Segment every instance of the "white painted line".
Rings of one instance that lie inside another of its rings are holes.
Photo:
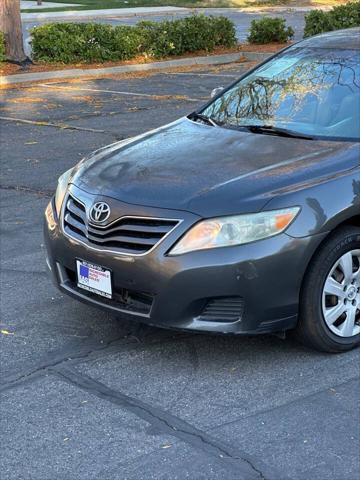
[[[99,93],[107,93],[120,95],[131,96],[145,97],[150,98],[178,99],[179,95],[173,94],[161,94],[163,95],[155,94],[149,94],[134,92],[118,91],[102,89],[98,89],[78,87],[72,87],[50,84],[39,84],[39,86],[46,88],[63,90],[76,91],[83,91]],[[189,99],[186,95],[182,96],[181,100],[184,100],[192,102],[197,102],[202,100],[190,98]]]
[[[40,84],[39,86],[52,89],[69,90],[81,91],[85,91],[101,93],[107,93],[123,95],[134,96],[149,97],[151,98],[157,96],[159,95],[150,94],[138,93],[133,92],[119,91],[100,89],[85,88],[81,87],[76,87],[60,86],[52,84]]]
[[[8,121],[17,123],[21,123],[34,125],[39,126],[54,127],[65,130],[75,130],[86,131],[96,133],[105,133],[105,131],[103,130],[75,126],[67,124],[59,123],[53,123],[44,121],[40,121],[30,120],[19,118],[3,116],[0,116],[0,120]]]
[[[239,78],[239,75],[218,74],[202,73],[196,73],[176,72],[170,73],[172,72],[168,73],[165,73],[165,75],[180,75],[187,76],[185,75],[192,76],[200,76],[219,77],[238,78]]]

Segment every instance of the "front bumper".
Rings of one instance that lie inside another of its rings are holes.
[[[142,256],[119,255],[90,248],[64,234],[54,211],[53,202],[49,203],[45,216],[45,243],[47,248],[48,262],[55,284],[64,292],[83,302],[115,312],[129,319],[135,319],[161,327],[213,332],[248,334],[273,332],[293,328],[296,324],[301,283],[310,258],[324,236],[317,236],[295,239],[283,234],[247,245],[193,252],[178,256],[168,256],[167,252],[174,243],[199,217],[185,212],[175,212],[184,222],[152,251]],[[101,266],[112,271],[114,299],[109,300],[79,289],[76,282],[76,259],[81,259]],[[133,215],[166,217],[169,212],[131,205]]]

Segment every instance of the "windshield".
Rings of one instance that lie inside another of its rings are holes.
[[[213,119],[216,123],[231,127],[263,125],[286,129],[303,134],[322,137],[359,140],[360,134],[360,88],[359,67],[360,59],[359,50],[340,50],[301,48],[290,49],[260,67],[237,83],[203,110],[202,114]]]

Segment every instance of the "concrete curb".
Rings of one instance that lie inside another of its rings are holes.
[[[162,61],[144,64],[138,64],[110,67],[90,69],[73,69],[44,72],[39,72],[9,75],[0,77],[0,85],[3,86],[18,84],[29,82],[44,81],[56,79],[63,79],[87,77],[101,77],[118,74],[156,70],[162,70],[177,67],[185,66],[208,65],[219,65],[237,62],[245,58],[245,61],[253,61],[260,62],[269,57],[270,54],[251,52],[239,52],[227,54],[210,56],[195,57],[179,59]]]
[[[255,62],[260,63],[264,61],[271,56],[277,52],[270,53],[258,52],[246,51],[241,52],[248,62]]]

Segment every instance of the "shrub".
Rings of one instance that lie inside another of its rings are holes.
[[[294,30],[290,27],[286,27],[286,20],[281,18],[276,18],[267,17],[257,20],[252,20],[250,29],[250,33],[247,40],[251,43],[259,44],[263,44],[273,42],[279,42],[283,43],[286,42],[294,36]]]
[[[360,26],[360,2],[358,1],[335,7],[327,12],[319,10],[313,10],[305,16],[305,21],[304,38],[321,33],[335,30],[355,27]]]
[[[83,24],[77,23],[52,23],[33,28],[32,31],[32,43],[33,59],[48,62],[60,62],[65,63],[125,60],[136,55],[138,51],[138,47],[140,43],[139,36],[133,28],[125,26],[121,26],[113,27],[109,25],[102,24],[88,23]]]
[[[143,53],[156,57],[162,57],[172,55],[179,55],[188,52],[194,52],[202,50],[211,51],[218,46],[230,47],[236,45],[236,34],[234,25],[230,20],[224,17],[207,17],[203,15],[196,15],[179,20],[156,22],[140,22],[137,27],[141,32],[144,44],[143,49]]]
[[[6,60],[5,43],[5,37],[3,33],[4,32],[0,32],[0,62],[4,62]]]
[[[140,34],[141,40],[140,52],[145,55],[153,57],[163,57],[171,55],[177,55],[183,52],[182,38],[183,24],[182,20],[176,20],[172,21],[166,21],[158,22],[144,21],[139,23],[136,27]]]
[[[211,51],[218,46],[230,47],[236,44],[235,28],[232,22],[224,17],[207,17],[203,15],[196,15],[172,21],[152,22],[147,21],[138,23],[135,27],[123,26],[117,26],[89,23],[56,23],[39,26],[32,29],[32,42],[33,58],[37,61],[70,63],[79,62],[110,61],[130,59],[140,54],[157,58],[202,50]]]

